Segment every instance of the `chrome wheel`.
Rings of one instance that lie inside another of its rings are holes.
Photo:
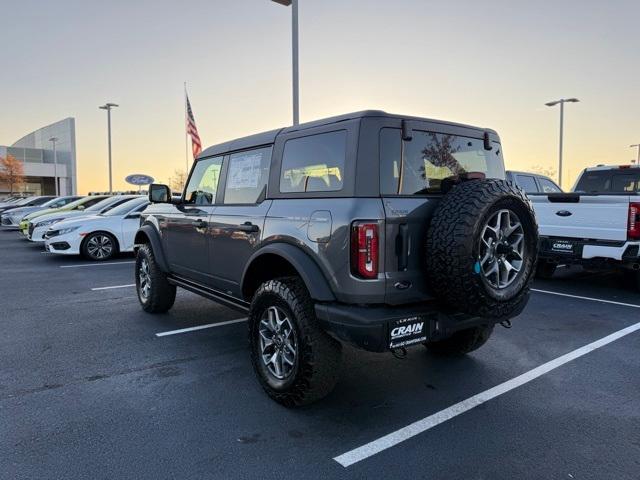
[[[502,209],[493,214],[484,227],[481,234],[478,261],[480,271],[492,287],[499,289],[503,289],[511,285],[518,275],[524,263],[524,229],[517,215],[512,210]]]
[[[143,258],[140,263],[138,276],[139,282],[139,292],[142,299],[146,301],[149,297],[151,288],[151,281],[150,277],[149,264],[147,259]]]
[[[87,251],[92,258],[99,259],[104,259],[110,257],[113,251],[114,247],[113,243],[110,237],[106,235],[99,234],[93,236],[88,240],[87,247]]]
[[[297,341],[295,332],[291,323],[284,311],[278,307],[272,306],[267,308],[261,318],[259,327],[261,358],[264,365],[273,376],[280,380],[287,378],[293,372],[297,359]]]

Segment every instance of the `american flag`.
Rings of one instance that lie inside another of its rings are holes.
[[[187,95],[186,94],[187,117],[187,134],[191,136],[192,142],[192,148],[194,160],[202,151],[202,146],[195,122],[195,120],[191,106]]]

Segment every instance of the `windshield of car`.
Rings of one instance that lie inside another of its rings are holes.
[[[505,174],[500,143],[492,142],[492,150],[485,150],[483,139],[414,130],[412,140],[402,142],[400,129],[383,128],[380,133],[380,183],[381,193],[402,195],[442,193],[442,180],[455,179],[470,173],[482,173],[488,178],[504,178]]]
[[[107,212],[100,214],[103,216],[113,216],[126,215],[132,210],[148,202],[148,200],[145,196],[141,198],[136,198],[128,201],[122,204],[117,207],[112,209]]]
[[[580,178],[574,189],[575,192],[590,193],[640,193],[640,169],[619,169],[617,170],[601,170],[584,172]]]
[[[58,208],[63,206],[71,202],[71,200],[75,197],[57,197],[59,198],[54,198],[46,202],[42,205],[43,207],[52,208]]]

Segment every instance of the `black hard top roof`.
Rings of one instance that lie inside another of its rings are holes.
[[[317,120],[300,124],[296,126],[291,126],[251,135],[208,147],[199,156],[199,158],[209,157],[215,155],[225,154],[225,153],[274,143],[277,136],[281,133],[289,133],[315,127],[337,123],[345,121],[368,117],[384,117],[428,122],[461,127],[483,131],[487,131],[496,134],[494,130],[452,122],[411,116],[392,114],[379,110],[365,110]]]

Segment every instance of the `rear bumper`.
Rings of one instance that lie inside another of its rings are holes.
[[[640,241],[629,241],[611,242],[560,237],[547,237],[541,236],[540,241],[539,258],[552,261],[556,263],[590,265],[597,266],[601,268],[612,267],[626,267],[631,268],[640,262]],[[569,241],[575,244],[574,252],[567,253],[550,251],[549,245],[556,241]]]
[[[371,306],[349,305],[334,303],[316,303],[315,308],[316,316],[322,328],[336,339],[362,349],[373,352],[384,352],[392,349],[421,343],[425,341],[445,338],[459,330],[476,326],[494,324],[504,319],[489,319],[457,313],[444,313],[435,303],[421,304],[400,307],[386,306]],[[404,337],[392,338],[392,333],[398,332],[398,327],[414,329],[414,334]]]

